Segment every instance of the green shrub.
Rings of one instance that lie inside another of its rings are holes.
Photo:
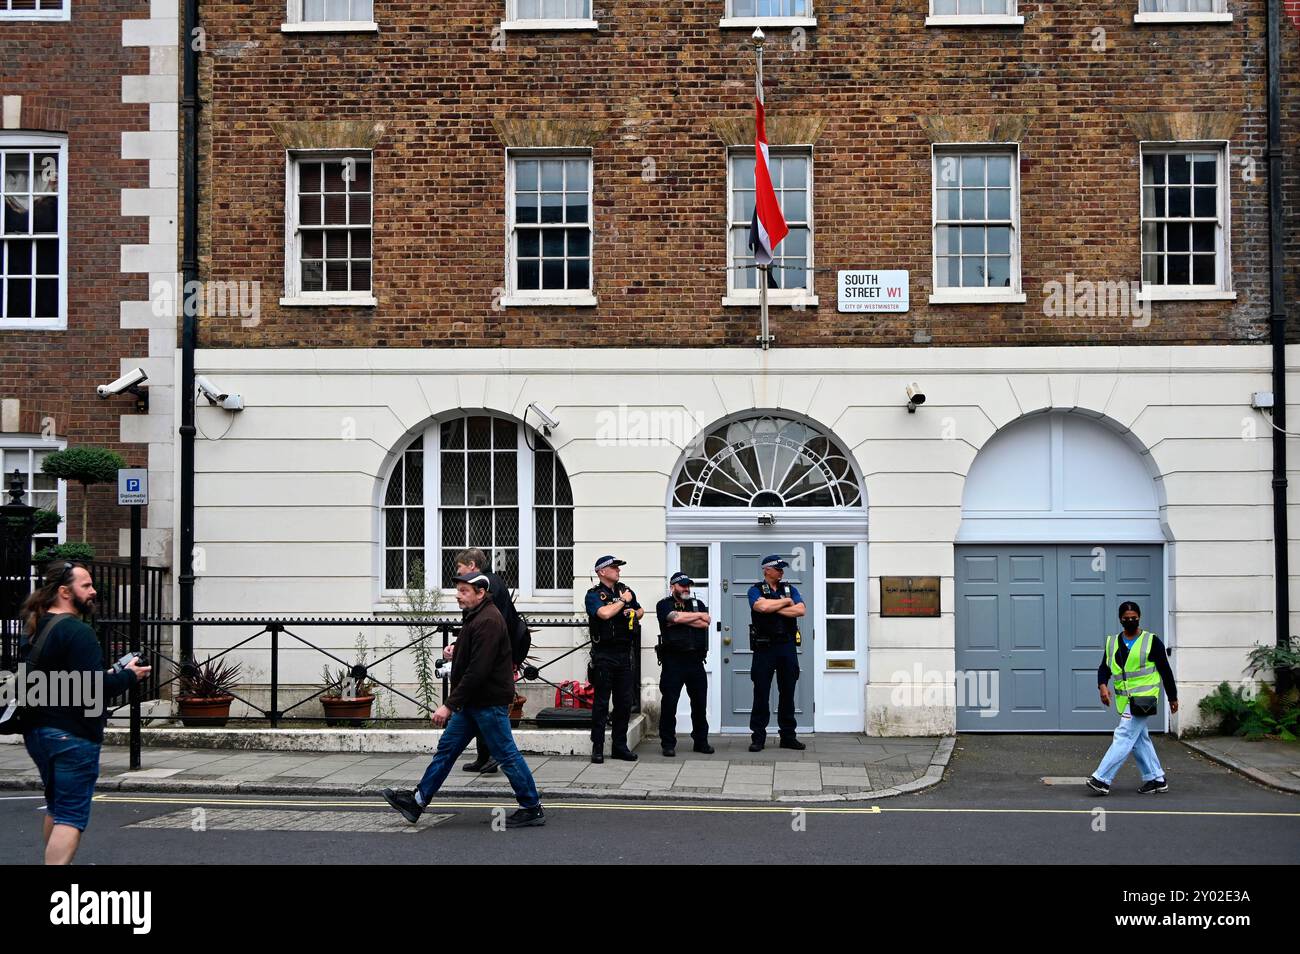
[[[48,454],[42,461],[42,471],[57,478],[74,481],[82,485],[82,542],[87,540],[87,503],[89,486],[117,481],[117,471],[126,467],[124,459],[116,453],[103,448],[83,447],[74,447]]]
[[[92,562],[95,557],[95,551],[93,547],[83,542],[71,542],[44,547],[34,555],[33,563],[43,571],[48,564],[58,561],[83,562]]]

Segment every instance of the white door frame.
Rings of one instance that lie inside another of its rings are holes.
[[[867,678],[868,610],[867,520],[865,508],[791,508],[775,510],[776,526],[758,527],[756,510],[739,508],[703,508],[669,514],[664,579],[680,568],[680,549],[684,546],[708,546],[710,575],[705,591],[700,594],[714,615],[714,625],[710,627],[706,671],[709,677],[708,712],[710,731],[721,733],[721,692],[716,691],[721,674],[721,634],[716,623],[721,602],[721,542],[761,545],[765,541],[796,539],[813,542],[814,639],[812,665],[814,712],[812,732],[865,732],[865,687]],[[855,545],[855,634],[854,653],[835,653],[835,657],[853,660],[855,670],[828,670],[826,645],[825,550],[826,543]],[[856,672],[856,711],[842,709],[833,715],[826,704],[826,675],[850,672]],[[748,728],[737,728],[727,734],[748,734]],[[684,692],[678,706],[688,705]]]

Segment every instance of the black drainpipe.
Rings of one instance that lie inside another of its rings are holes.
[[[184,219],[182,261],[182,288],[177,300],[183,314],[181,384],[180,467],[180,533],[178,613],[181,620],[192,620],[194,607],[193,590],[195,451],[195,350],[197,346],[197,294],[192,301],[188,291],[198,279],[198,71],[199,21],[199,0],[185,0],[183,43],[183,161]],[[183,622],[180,628],[180,656],[185,662],[193,656],[193,627]]]
[[[1285,353],[1287,322],[1284,283],[1283,157],[1280,101],[1282,0],[1269,0],[1267,14],[1268,71],[1267,76],[1269,219],[1270,227],[1270,321],[1272,352],[1272,379],[1274,398],[1272,439],[1275,570],[1275,602],[1276,644],[1280,647],[1289,646],[1289,574],[1287,500],[1286,370]],[[1291,672],[1277,672],[1278,688],[1285,691],[1291,681]]]

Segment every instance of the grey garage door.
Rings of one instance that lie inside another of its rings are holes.
[[[1114,709],[1101,706],[1097,691],[1096,669],[1102,658],[1105,634],[1117,631],[1118,605],[1125,600],[1136,600],[1142,608],[1143,627],[1163,636],[1163,581],[1162,547],[1146,545],[966,545],[956,550],[956,659],[958,670],[957,728],[962,731],[1111,731],[1115,723]],[[991,707],[989,687],[996,687]]]

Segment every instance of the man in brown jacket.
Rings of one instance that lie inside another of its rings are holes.
[[[418,787],[410,792],[385,789],[383,794],[388,803],[413,824],[446,779],[458,757],[479,732],[486,741],[487,746],[511,784],[520,807],[506,819],[506,828],[543,826],[545,819],[534,779],[510,732],[509,707],[515,696],[511,644],[502,615],[489,596],[490,579],[484,574],[472,572],[456,576],[457,601],[463,611],[463,623],[453,660],[451,683],[454,688],[430,719],[435,726],[444,729],[433,758]]]

